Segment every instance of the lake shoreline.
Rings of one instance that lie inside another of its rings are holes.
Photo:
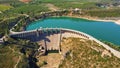
[[[68,16],[70,15],[64,17],[68,17],[79,18],[88,20],[99,21],[108,22],[112,22],[118,25],[120,25],[120,20],[111,20],[101,19],[97,17],[84,16]]]

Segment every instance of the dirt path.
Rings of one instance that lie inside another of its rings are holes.
[[[15,51],[15,50],[9,46],[9,49],[12,50],[13,54]]]
[[[52,4],[49,3],[45,5],[52,11],[56,11],[60,9],[59,8]]]
[[[45,61],[47,64],[40,67],[43,68],[58,68],[61,60],[61,55],[58,53],[50,53],[46,56],[42,56],[37,59],[40,61],[37,62],[38,66],[42,64],[40,63]]]
[[[15,64],[14,68],[17,68],[17,66],[21,59],[21,56],[19,56],[19,59],[18,59],[16,64]],[[14,54],[15,52],[15,50],[13,48],[9,47],[9,49],[11,49]],[[20,51],[19,54],[21,54]]]
[[[17,66],[21,59],[21,56],[19,56],[19,58],[17,62],[14,67],[15,68],[17,68]]]

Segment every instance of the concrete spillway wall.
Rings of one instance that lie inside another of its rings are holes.
[[[37,34],[41,34],[38,36],[41,36],[43,34],[49,34],[47,35],[51,34],[60,33],[60,30],[63,34],[65,32],[72,33],[80,35],[89,39],[90,37],[89,38],[90,35],[84,33],[79,31],[69,29],[61,28],[49,28],[47,29],[41,29],[28,31],[18,32],[10,31],[10,34],[8,34],[12,37],[20,38],[25,37],[31,35],[36,35],[37,37]]]

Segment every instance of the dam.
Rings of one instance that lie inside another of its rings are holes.
[[[85,35],[81,33],[73,31],[69,29],[57,28],[46,28],[42,29],[39,29],[30,31],[18,32],[12,32],[11,30],[10,35],[12,38],[17,38],[29,40],[33,42],[39,42],[39,45],[43,45],[47,47],[45,47],[46,49],[47,50],[59,50],[60,42],[61,44],[61,39],[64,37],[70,37],[83,38],[88,39],[90,38]]]
[[[95,21],[89,20],[77,18],[63,17],[57,17],[47,18],[45,17],[57,16],[61,16],[61,12],[58,12],[52,13],[52,15],[48,13],[50,12],[44,14],[41,16],[37,18],[42,20],[33,21],[31,24],[29,21],[29,24],[25,26],[25,30],[24,30],[20,32],[14,32],[14,26],[11,30],[10,28],[10,32],[9,36],[13,38],[24,39],[29,40],[33,42],[38,42],[42,47],[41,46],[38,50],[45,52],[45,51],[54,50],[58,50],[60,53],[61,48],[60,47],[62,41],[60,40],[65,37],[65,38],[68,37],[83,38],[85,39],[94,41],[105,48],[112,53],[117,57],[120,58],[120,52],[112,48],[98,40],[99,39],[100,39],[112,42],[112,43],[119,44],[119,38],[120,40],[119,32],[120,34],[119,26],[113,23],[114,22],[111,22],[107,23],[109,22]],[[65,14],[67,13],[63,11],[64,15]],[[44,28],[40,28],[41,25]],[[110,27],[114,27],[114,29],[112,28]],[[15,28],[17,25],[16,23]],[[47,19],[44,19],[45,18]],[[52,27],[54,28],[51,28]],[[89,34],[91,35],[88,35]]]
[[[45,47],[45,51],[48,50],[59,50],[60,53],[60,47],[61,39],[64,37],[71,37],[82,38],[92,40],[96,42],[108,50],[112,53],[113,53],[113,55],[119,58],[120,58],[120,52],[116,50],[101,42],[95,38],[85,33],[79,31],[63,28],[44,28],[46,29],[41,29],[33,30],[29,31],[17,32],[10,31],[10,37],[14,38],[18,38],[25,39],[35,42],[40,41],[40,44],[43,45],[44,49]]]

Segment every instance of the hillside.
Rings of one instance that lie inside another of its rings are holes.
[[[0,60],[1,64],[0,62],[0,68],[37,68],[35,62],[36,64],[36,61],[33,55],[36,50],[37,48],[38,50],[38,46],[37,43],[28,41],[29,40],[25,40],[21,39],[23,40],[17,39],[7,38],[6,42],[4,43],[6,44],[0,44]]]
[[[0,62],[0,68],[14,68],[16,64],[19,60],[21,56],[19,52],[16,50],[15,51],[16,47],[14,46],[4,46],[0,45],[0,60],[1,64]]]
[[[9,4],[14,2],[18,2],[18,0],[0,0],[0,4]]]
[[[120,59],[116,57],[108,50],[107,50],[95,42],[87,39],[77,38],[64,38],[62,39],[61,48],[61,53],[52,51],[48,52],[48,54],[44,56],[42,56],[36,57],[35,53],[38,49],[39,47],[38,43],[34,42],[30,42],[29,40],[13,39],[9,38],[9,40],[7,41],[3,40],[6,42],[4,44],[0,44],[0,68],[29,68],[46,67],[51,68],[55,67],[60,68],[103,68],[120,68]],[[120,7],[118,7],[114,6],[109,8],[110,9],[106,8],[107,5],[111,5],[118,3],[118,6],[120,5],[120,0],[0,0],[0,37],[2,37],[9,34],[9,29],[16,23],[22,22],[19,25],[18,23],[19,26],[26,22],[27,18],[28,18],[31,20],[35,20],[39,18],[40,14],[46,12],[51,11],[55,10],[54,11],[66,9],[71,10],[71,8],[78,8],[82,9],[83,15],[94,17],[98,17],[103,18],[108,17],[119,18],[120,16]],[[120,51],[120,47],[112,46],[110,46],[115,48],[115,49]],[[97,4],[102,4],[102,6],[105,5],[105,7],[101,7],[96,5]],[[78,16],[82,16],[82,14],[77,14]],[[21,29],[18,27],[16,27],[17,30]]]
[[[1,5],[0,6],[0,11],[10,10],[8,9],[13,8],[11,6]]]
[[[120,2],[120,0],[0,0],[0,3],[7,3],[20,1],[25,2],[34,1],[47,2],[64,2],[62,1],[67,2],[108,2],[106,3],[113,2]]]
[[[106,3],[115,2],[119,2],[120,0],[38,0],[36,1],[47,2],[108,2]]]
[[[38,56],[40,57],[36,59],[40,60],[37,62],[37,65],[40,67],[44,67],[42,68],[46,67],[53,68],[53,67],[60,68],[120,68],[120,59],[114,56],[113,55],[112,53],[104,48],[100,45],[98,44],[94,41],[88,40],[89,39],[77,38],[64,38],[62,39],[61,48],[61,53],[57,53],[53,51],[50,51],[53,53],[48,53],[48,55],[44,56]]]
[[[18,0],[24,3],[28,3],[32,0]]]
[[[83,39],[75,38],[65,38],[67,39],[63,39],[63,41],[61,47],[66,48],[62,51],[67,51],[65,58],[66,57],[65,59],[64,59],[59,67],[62,68],[80,68],[78,67],[85,68],[120,68],[120,59],[119,59],[114,56],[107,50],[95,42],[93,41]]]

